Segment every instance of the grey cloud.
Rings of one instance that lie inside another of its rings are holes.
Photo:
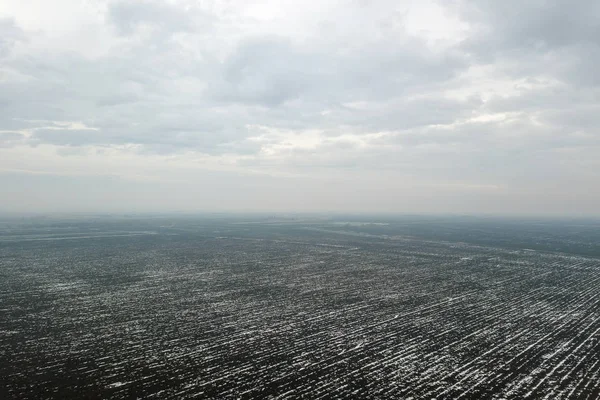
[[[16,132],[0,132],[0,147],[11,147],[18,144],[22,144],[24,141],[25,136],[21,134]]]
[[[402,131],[432,125],[450,124],[457,120],[469,117],[474,109],[479,108],[482,104],[481,99],[473,98],[460,100],[431,96],[401,99],[387,103],[374,103],[368,110],[358,110],[347,107],[341,107],[340,114],[336,119],[338,124],[345,123],[349,125],[359,126],[366,131]]]
[[[71,145],[89,143],[105,145],[127,143],[146,145],[154,151],[166,152],[189,148],[211,153],[220,153],[245,137],[247,124],[260,124],[293,129],[323,128],[333,130],[340,126],[354,125],[358,133],[372,129],[400,129],[421,124],[451,122],[453,112],[466,105],[430,99],[427,112],[420,112],[418,103],[403,103],[399,109],[392,105],[376,113],[344,110],[343,102],[379,100],[384,103],[452,79],[467,63],[458,53],[436,54],[428,51],[416,40],[405,40],[398,45],[390,38],[383,44],[358,47],[353,53],[341,54],[330,44],[299,44],[280,36],[263,36],[242,40],[221,65],[212,57],[186,57],[187,52],[176,43],[157,51],[144,43],[123,54],[109,55],[92,61],[74,54],[62,54],[51,57],[32,56],[12,61],[12,66],[31,78],[28,82],[3,87],[2,99],[11,105],[4,112],[4,121],[12,118],[78,121],[101,128],[93,141],[69,140]],[[125,30],[141,21],[153,22],[155,18],[170,26],[188,26],[180,20],[192,18],[181,9],[161,3],[121,3],[112,3],[110,13],[114,23],[121,24]],[[37,135],[37,144],[47,140],[58,144],[67,137]],[[199,88],[195,91],[182,93],[178,82],[191,82]],[[333,109],[335,114],[326,118],[320,114],[326,109]],[[174,15],[161,7],[173,7]]]
[[[148,24],[159,27],[161,30],[169,32],[179,32],[193,30],[196,26],[196,24],[189,14],[192,10],[186,10],[163,1],[153,0],[136,1],[126,0],[120,0],[110,4],[109,9],[109,18],[121,35],[128,35],[133,34],[140,24]]]
[[[477,2],[463,1],[459,9],[466,18],[486,28],[486,32],[469,39],[469,42],[483,47],[508,49],[523,48],[544,50],[558,47],[590,42],[600,44],[600,5],[597,1],[543,0],[536,0],[524,2],[517,0],[500,1],[488,0],[482,0]]]
[[[19,41],[27,40],[24,32],[20,28],[16,26],[14,19],[8,18],[0,18],[0,59],[4,57],[8,56],[14,45]]]
[[[102,23],[94,33],[106,36],[108,51],[92,57],[70,50],[60,50],[60,42],[41,50],[39,45],[27,47],[28,40],[44,36],[18,27],[14,19],[0,19],[0,69],[11,72],[0,78],[0,131],[11,131],[0,136],[1,147],[54,145],[60,155],[77,154],[87,146],[101,148],[130,144],[134,155],[170,154],[175,159],[187,152],[205,155],[232,155],[232,165],[273,173],[286,172],[317,178],[323,171],[341,173],[361,171],[378,175],[381,171],[437,182],[466,181],[535,187],[547,171],[568,185],[573,174],[588,182],[598,181],[591,166],[598,159],[600,82],[597,67],[600,63],[600,3],[592,1],[457,1],[440,3],[472,26],[464,41],[436,46],[423,37],[406,33],[391,1],[357,5],[353,3],[314,15],[315,21],[297,23],[289,29],[282,20],[269,28],[233,7],[203,7],[203,3],[154,1],[126,1],[110,2]],[[78,122],[98,130],[47,129],[54,121]],[[286,131],[299,138],[300,146],[274,146],[286,142]],[[316,145],[301,143],[304,131],[309,141],[320,131]],[[280,134],[251,139],[263,133],[256,125]],[[270,158],[263,150],[271,145],[279,152]],[[500,79],[511,87],[496,87]],[[20,135],[17,131],[33,132],[30,137]],[[273,23],[267,15],[263,24]]]
[[[96,104],[101,107],[106,107],[117,106],[125,104],[132,103],[139,101],[141,98],[140,96],[133,94],[117,94],[115,95],[102,97],[96,100]]]
[[[600,104],[587,104],[579,107],[575,106],[568,109],[565,108],[552,111],[544,111],[541,113],[541,117],[547,124],[560,127],[565,130],[574,131],[581,130],[595,133],[600,125]],[[596,138],[600,143],[600,134],[596,134]]]
[[[93,130],[61,129],[39,129],[34,132],[30,139],[30,142],[35,145],[40,143],[49,144],[73,146],[77,146],[101,143],[100,132]]]
[[[223,81],[212,89],[212,95],[217,99],[223,101],[246,102],[262,104],[269,106],[277,106],[288,100],[298,97],[302,91],[306,90],[310,82],[309,75],[313,73],[311,69],[315,62],[310,63],[311,55],[300,53],[291,43],[281,38],[270,37],[266,38],[258,38],[242,43],[228,59],[223,67]]]
[[[552,72],[560,79],[581,85],[600,84],[596,68],[600,58],[600,3],[593,0],[572,1],[564,0],[537,0],[524,2],[516,0],[503,1],[484,0],[475,2],[465,1],[459,2],[458,12],[479,29],[463,43],[463,49],[484,62],[513,59],[513,72],[523,75],[540,72],[540,64],[544,64],[542,69]]]
[[[301,45],[277,36],[254,38],[241,43],[223,65],[222,80],[212,87],[212,95],[223,101],[235,101],[260,104],[268,106],[279,106],[288,101],[303,97],[312,101],[330,103],[359,100],[387,99],[409,94],[411,90],[415,90],[450,80],[467,67],[467,58],[456,52],[437,54],[428,50],[421,41],[413,40],[397,43],[392,40],[376,45],[369,44],[357,47],[353,52],[346,54],[340,52],[335,46],[325,45],[321,46]]]

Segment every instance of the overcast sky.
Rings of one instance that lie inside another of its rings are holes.
[[[325,1],[319,0],[207,1],[0,0],[0,211],[346,211],[407,213],[600,214],[600,0],[505,0]]]

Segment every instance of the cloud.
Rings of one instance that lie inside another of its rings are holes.
[[[131,35],[144,26],[149,27],[158,28],[162,34],[191,31],[199,27],[198,21],[195,22],[191,14],[196,10],[188,5],[155,0],[134,1],[128,0],[121,0],[110,3],[108,11],[108,15],[109,19],[121,35]]]
[[[413,200],[398,203],[398,211],[416,209],[426,203],[431,211],[465,211],[456,196],[478,209],[471,196],[490,201],[491,191],[511,201],[493,201],[496,211],[526,210],[534,193],[548,199],[564,190],[586,194],[585,207],[600,197],[597,188],[600,154],[599,115],[600,7],[595,1],[428,1],[323,2],[265,1],[197,3],[185,0],[111,0],[89,3],[61,0],[60,7],[73,13],[61,13],[47,2],[33,1],[28,7],[13,1],[0,7],[0,98],[0,169],[65,174],[74,169],[91,177],[104,175],[107,170],[120,179],[145,178],[165,185],[181,176],[219,186],[204,175],[224,170],[230,188],[249,173],[263,176],[271,196],[285,177],[323,201],[323,208],[338,206],[352,190],[351,181],[384,197],[387,187],[394,193],[418,191]],[[381,204],[394,204],[369,195],[352,207],[373,211]],[[345,181],[337,195],[322,182]],[[563,199],[547,209],[569,213]],[[260,194],[249,194],[256,206],[260,208]],[[545,183],[550,175],[556,184],[551,190]],[[440,201],[423,201],[427,194]]]
[[[7,57],[16,43],[20,41],[25,40],[26,37],[23,31],[16,26],[14,19],[8,18],[0,18],[0,59]]]

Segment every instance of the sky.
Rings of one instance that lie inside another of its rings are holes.
[[[337,1],[309,0],[140,0],[0,0],[0,212],[143,212],[194,211],[338,212],[600,215],[600,3],[596,0],[413,0],[359,0]]]

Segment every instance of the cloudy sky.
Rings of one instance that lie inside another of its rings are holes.
[[[600,215],[600,2],[596,0],[413,0],[355,0],[339,1],[305,0],[143,0],[0,0],[0,211],[344,211],[416,213],[467,213]]]

